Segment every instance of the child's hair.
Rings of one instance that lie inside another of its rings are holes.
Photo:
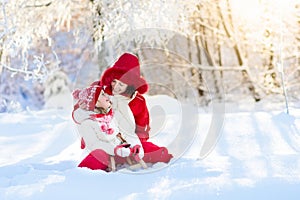
[[[107,113],[107,109],[106,111],[105,109],[101,107],[96,107],[95,105],[95,110],[101,114],[106,114]]]

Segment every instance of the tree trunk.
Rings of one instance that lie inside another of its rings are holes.
[[[226,21],[219,4],[218,3],[217,9],[218,7],[218,13],[220,17],[223,27],[227,36],[227,38],[234,38],[233,36],[234,33],[232,32],[233,30],[232,16],[230,15],[231,11],[230,5],[228,0],[226,0],[227,9],[228,17],[228,22],[229,26],[226,25]],[[243,73],[242,73],[245,78],[249,80],[249,83],[248,90],[252,93],[252,97],[256,100],[254,101],[258,101],[261,99],[259,94],[258,94],[254,85],[254,81],[250,78],[248,70],[243,70]],[[235,40],[233,46],[234,44],[233,49],[237,58],[238,64],[239,66],[243,66],[244,64],[242,54],[238,45],[238,41]]]

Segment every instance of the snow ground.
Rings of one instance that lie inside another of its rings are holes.
[[[153,134],[150,140],[158,144],[167,146],[175,152],[176,157],[169,165],[161,164],[154,165],[152,169],[134,172],[123,170],[113,173],[78,168],[77,165],[87,152],[81,150],[78,136],[69,111],[57,110],[28,111],[20,113],[0,113],[0,199],[7,200],[15,200],[92,199],[215,199],[299,199],[300,195],[300,109],[295,107],[291,109],[289,115],[276,105],[270,109],[246,105],[226,105],[226,110],[220,133],[216,139],[216,144],[205,157],[200,157],[200,153],[207,136],[210,132],[213,116],[209,109],[201,109],[197,111],[197,128],[193,127],[192,115],[186,119],[179,103],[163,96],[149,97],[149,104],[153,120]]]

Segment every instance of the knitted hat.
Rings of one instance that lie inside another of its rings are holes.
[[[145,79],[141,76],[140,71],[140,66],[139,62],[138,57],[132,54],[128,53],[125,53],[121,56],[120,56],[113,66],[107,69],[104,72],[101,78],[101,82],[103,85],[110,86],[111,82],[115,79],[116,79],[130,86],[132,86],[141,94],[145,94],[148,90],[148,85]]]
[[[78,89],[74,90],[72,94],[74,98],[74,99],[78,100],[79,103],[82,103],[87,106],[86,107],[87,110],[92,111],[96,108],[95,107],[96,104],[102,89],[103,88],[98,85],[92,85],[88,87],[83,89]]]

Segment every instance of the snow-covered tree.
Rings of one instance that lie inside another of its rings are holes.
[[[1,101],[3,105],[11,101],[19,101],[26,105],[25,101],[34,100],[34,102],[27,102],[27,104],[31,104],[35,107],[40,108],[43,103],[43,99],[42,95],[44,90],[43,83],[49,74],[56,70],[61,70],[69,74],[71,73],[75,74],[81,57],[88,45],[90,31],[89,31],[89,16],[91,16],[89,10],[90,6],[89,1],[81,0],[76,1],[70,0],[61,1],[57,0],[48,1],[44,0],[21,0],[9,1],[3,0],[0,4],[1,8],[0,17],[0,73],[1,77],[0,82]]]
[[[224,87],[228,99],[232,94],[234,100],[238,96],[245,95],[252,96],[257,102],[267,94],[280,94],[282,85],[277,67],[280,62],[286,75],[284,82],[287,86],[289,94],[298,97],[296,92],[299,87],[299,0],[278,1],[260,0],[218,0],[188,1],[172,0],[168,1],[146,0],[119,0],[115,1],[101,0],[18,0],[12,1],[0,0],[0,90],[1,94],[0,105],[6,107],[11,102],[19,102],[23,105],[22,99],[29,104],[29,99],[39,108],[43,103],[42,95],[44,88],[43,83],[49,74],[56,70],[61,70],[68,74],[73,84],[77,86],[82,86],[99,77],[102,71],[111,64],[121,54],[126,50],[137,54],[141,60],[143,75],[152,83],[153,89],[150,93],[166,92],[170,90],[178,96],[189,99],[190,94],[185,90],[186,86],[177,81],[178,76],[195,91],[203,103],[209,102],[211,92],[221,99]]]

